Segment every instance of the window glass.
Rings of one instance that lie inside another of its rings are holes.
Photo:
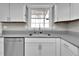
[[[31,27],[34,28],[35,28],[36,24],[31,24]]]
[[[31,10],[31,27],[34,28],[49,28],[49,9],[45,8],[34,8],[32,9]]]
[[[40,24],[40,27],[43,28],[44,28],[44,24]]]
[[[49,24],[45,24],[45,28],[49,28]]]
[[[32,24],[36,23],[36,19],[31,19],[31,24]]]
[[[35,24],[35,28],[39,28],[39,24]]]

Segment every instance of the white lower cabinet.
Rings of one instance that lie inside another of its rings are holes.
[[[56,48],[56,43],[55,42],[45,43],[47,42],[41,44],[42,49],[40,50],[39,50],[41,54],[39,55],[46,56],[55,56],[56,54],[56,50],[55,46]],[[40,47],[40,46],[39,45],[39,47]]]
[[[24,42],[24,38],[7,38],[3,39],[5,38],[0,38],[0,56],[4,56],[2,55],[9,56],[24,56],[22,55],[29,56],[78,56],[79,54],[79,48],[68,42],[62,39],[58,38],[25,38],[25,44]]]
[[[58,47],[55,47],[59,44],[56,45],[56,39],[58,38],[26,38],[25,41],[25,55],[28,56],[56,56],[56,50],[58,54],[59,53],[60,55],[59,50],[58,52],[56,48]]]
[[[31,43],[27,42],[26,44],[25,42],[25,55],[28,56],[34,56],[32,55],[36,56],[40,55],[37,53],[39,53],[38,48],[38,44],[37,43],[33,44],[35,43]]]
[[[62,40],[61,41],[61,56],[78,56],[78,48],[72,44],[66,41]]]
[[[61,39],[60,38],[56,38],[56,56],[60,56],[60,49],[61,49],[60,45],[60,41]]]
[[[4,39],[2,38],[0,38],[0,56],[4,56]]]

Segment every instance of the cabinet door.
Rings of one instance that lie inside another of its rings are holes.
[[[56,43],[55,38],[26,38],[25,41],[25,55],[28,56],[55,56],[56,54]]]
[[[25,42],[25,56],[39,56],[38,43],[32,42]]]
[[[67,42],[63,40],[61,40],[61,55],[64,56],[77,56],[78,54],[78,48]]]
[[[60,38],[56,38],[56,56],[60,56],[60,48],[61,50],[60,45]]]
[[[0,56],[4,56],[4,39],[2,38],[0,38]]]
[[[25,56],[39,56],[40,51],[39,50],[39,45],[40,41],[39,43],[39,38],[25,38]]]
[[[11,3],[10,6],[10,17],[12,21],[24,21],[24,15],[25,17],[24,12],[25,12],[24,9],[25,7],[23,3]]]
[[[42,55],[42,56],[55,56],[56,55],[56,42],[45,42],[41,44],[41,51],[40,51],[40,55]],[[39,46],[40,47],[40,46]],[[39,49],[40,49],[40,48]]]
[[[69,8],[70,10],[69,5],[69,3],[57,3],[55,7],[56,7],[56,11],[55,9],[56,13],[56,15],[55,16],[57,21],[65,21],[70,19],[69,15],[70,17],[69,11],[70,13]]]
[[[56,38],[40,38],[46,40],[46,41],[41,43],[41,51],[40,52],[42,56],[55,56],[56,54]],[[40,49],[40,46],[39,47]]]
[[[71,3],[71,17],[72,21],[74,19],[79,19],[79,3]]]
[[[68,48],[68,47],[63,44],[61,46],[61,56],[73,56],[73,54]]]
[[[1,21],[6,20],[9,18],[9,3],[0,3],[0,19]]]
[[[4,41],[4,55],[7,56],[23,56],[23,39],[25,38],[5,38]]]

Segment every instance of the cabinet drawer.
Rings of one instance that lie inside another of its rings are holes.
[[[62,40],[63,46],[68,49],[70,50],[68,51],[71,51],[74,55],[78,55],[78,48],[70,43],[64,40]]]
[[[56,38],[25,38],[25,42],[56,42],[56,39],[55,41]]]

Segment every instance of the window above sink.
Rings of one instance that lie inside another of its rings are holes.
[[[28,14],[28,17],[26,16],[27,17],[28,21],[27,19],[28,28],[32,29],[36,29],[34,30],[38,29],[38,30],[42,29],[46,30],[44,29],[50,29],[52,26],[52,8],[54,11],[53,6],[54,8],[54,4],[48,4],[50,3],[44,4],[40,3],[36,4],[35,2],[35,4],[33,3],[31,4],[27,4],[26,9],[26,13],[27,11],[26,15]],[[53,14],[53,16],[54,16],[54,15]]]
[[[32,8],[31,11],[31,28],[49,28],[49,9],[45,8]]]

